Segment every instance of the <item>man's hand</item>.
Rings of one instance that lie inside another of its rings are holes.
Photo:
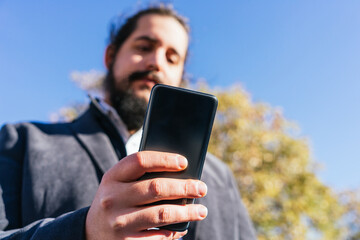
[[[195,204],[185,205],[160,205],[144,206],[144,205],[162,200],[167,200],[183,198],[197,198],[205,196],[207,189],[206,185],[202,182],[197,180],[184,180],[164,178],[159,178],[137,181],[145,172],[163,172],[161,171],[174,172],[184,170],[187,166],[187,160],[183,157],[176,154],[144,151],[130,155],[121,160],[104,175],[94,200],[89,210],[86,221],[86,240],[135,239],[176,239],[184,236],[187,232],[175,232],[167,230],[147,230],[147,229],[181,222],[196,221],[204,219],[207,214],[207,210],[204,206]]]

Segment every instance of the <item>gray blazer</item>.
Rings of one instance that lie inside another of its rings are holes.
[[[102,175],[125,155],[123,143],[117,149],[111,136],[105,132],[104,118],[95,104],[91,103],[89,108],[82,116],[70,123],[49,124],[35,123],[24,123],[3,126],[0,133],[0,239],[44,239],[79,240],[84,239],[84,230],[87,211],[94,197]],[[208,216],[204,221],[191,223],[188,234],[183,239],[255,239],[255,233],[247,212],[242,203],[234,180],[227,166],[213,156],[208,154],[203,171],[202,179],[208,185],[208,195],[197,202],[207,205],[209,211]]]

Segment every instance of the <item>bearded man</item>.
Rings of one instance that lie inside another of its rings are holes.
[[[188,27],[180,16],[170,9],[163,7],[156,7],[143,10],[130,17],[116,33],[112,35],[110,43],[105,52],[105,64],[108,70],[104,85],[105,89],[105,99],[91,99],[88,110],[73,122],[53,124],[33,123],[8,124],[3,127],[0,134],[0,239],[84,239],[88,240],[113,239],[255,239],[253,228],[239,195],[234,179],[226,165],[208,153],[201,180],[160,179],[138,180],[145,172],[173,171],[183,171],[187,166],[187,159],[177,154],[150,151],[136,152],[143,120],[152,87],[158,83],[176,86],[181,85],[188,48],[189,36]],[[181,205],[148,205],[153,202],[179,198],[198,198],[197,204]],[[188,231],[178,232],[154,228],[170,224],[192,221]]]

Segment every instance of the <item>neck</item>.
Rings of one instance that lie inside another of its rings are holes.
[[[109,94],[105,94],[104,99],[104,103],[105,101],[108,105],[113,107],[113,103],[112,105]]]

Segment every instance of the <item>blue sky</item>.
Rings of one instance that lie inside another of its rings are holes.
[[[199,1],[174,0],[165,2],[172,3],[179,12],[189,18],[192,31],[190,54],[187,70],[195,78],[205,78],[211,86],[230,86],[235,83],[241,83],[255,102],[265,102],[282,109],[286,118],[297,123],[302,130],[301,134],[309,139],[313,156],[324,167],[317,173],[324,183],[338,190],[360,187],[358,172],[360,168],[360,158],[357,151],[360,146],[360,1],[305,0],[301,1]],[[33,1],[0,0],[0,124],[29,120],[47,121],[50,114],[62,107],[78,101],[86,101],[86,94],[70,80],[70,72],[75,71],[104,70],[103,55],[107,40],[110,20],[122,13],[130,13],[136,10],[138,5],[143,5],[150,1],[113,0],[99,1],[47,1],[43,0]]]

